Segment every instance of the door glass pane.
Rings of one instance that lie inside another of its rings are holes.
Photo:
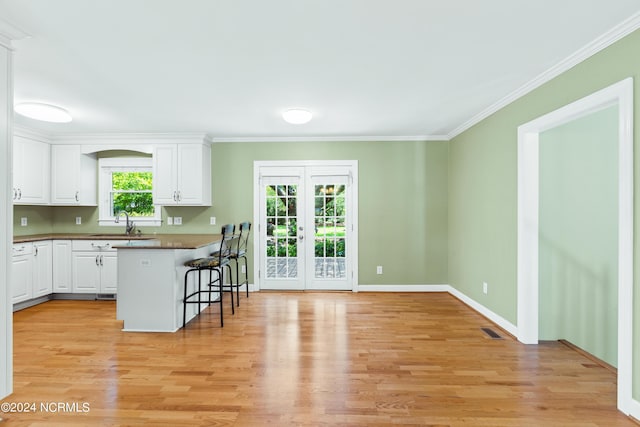
[[[267,278],[298,278],[297,257],[298,248],[297,231],[297,185],[267,185],[266,190],[266,219],[267,229],[266,256]]]
[[[345,218],[346,214],[345,207],[345,186],[336,184],[315,185],[314,197],[315,195],[314,210],[315,237],[314,248],[315,278],[320,279],[346,278]]]

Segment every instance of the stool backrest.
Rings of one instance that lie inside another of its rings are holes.
[[[251,226],[251,223],[247,221],[238,224],[239,232],[237,241],[237,245],[235,249],[235,253],[238,256],[242,256],[246,253]]]
[[[221,227],[222,241],[221,239],[220,249],[218,253],[220,260],[228,258],[232,250],[233,246],[233,240],[236,239],[235,232],[235,224],[226,224]]]

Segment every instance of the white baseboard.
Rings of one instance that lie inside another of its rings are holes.
[[[628,416],[632,417],[637,420],[640,420],[640,401],[636,400],[632,398],[627,409],[629,410]],[[625,412],[627,411],[622,411]]]
[[[466,295],[449,285],[449,293],[460,300],[467,305],[502,328],[515,337],[519,336],[517,326],[502,317]]]
[[[353,291],[364,292],[449,292],[450,286],[445,284],[426,285],[422,284],[410,285],[362,285],[362,284],[357,286],[357,288]]]
[[[518,336],[517,331],[517,327],[510,322],[451,286],[447,284],[426,284],[404,285],[385,284],[379,285],[375,284],[360,284],[355,287],[354,292],[447,292],[455,297],[511,334],[516,337]],[[260,290],[254,284],[250,284],[249,291],[251,292]]]
[[[451,286],[447,284],[437,284],[433,285],[358,285],[357,292],[447,292],[460,300],[464,303],[502,328],[512,335],[517,337],[517,327],[510,322]]]

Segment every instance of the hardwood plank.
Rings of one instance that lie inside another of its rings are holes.
[[[60,412],[2,413],[3,425],[101,425],[208,426],[321,425],[370,426],[638,426],[616,410],[616,375],[559,342],[546,342],[536,346],[523,346],[500,330],[503,340],[490,339],[480,328],[498,328],[449,294],[304,292],[260,292],[243,299],[234,317],[227,313],[224,328],[220,328],[217,307],[212,307],[175,334],[121,332],[122,323],[116,320],[114,301],[53,301],[14,313],[15,393],[4,402],[88,403],[88,412]]]

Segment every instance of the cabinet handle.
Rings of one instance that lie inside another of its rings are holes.
[[[96,265],[97,266],[99,266],[99,256],[97,255],[95,259]]]
[[[181,191],[179,190],[177,191],[178,197],[178,201],[179,203],[182,199]]]
[[[34,256],[38,256],[38,248],[36,245],[35,249]]]
[[[15,248],[13,248],[13,251],[16,252],[24,252],[25,250],[25,246],[21,246],[19,249]]]
[[[17,190],[16,188],[13,188],[13,200],[17,200],[17,194],[18,196]]]
[[[100,255],[100,266],[103,266],[103,255]]]
[[[75,201],[78,202],[79,202],[79,191],[76,191],[75,196]]]
[[[22,194],[21,189],[18,189],[18,200],[21,200],[22,196]]]
[[[177,202],[177,193],[175,190],[173,193],[173,200]]]

